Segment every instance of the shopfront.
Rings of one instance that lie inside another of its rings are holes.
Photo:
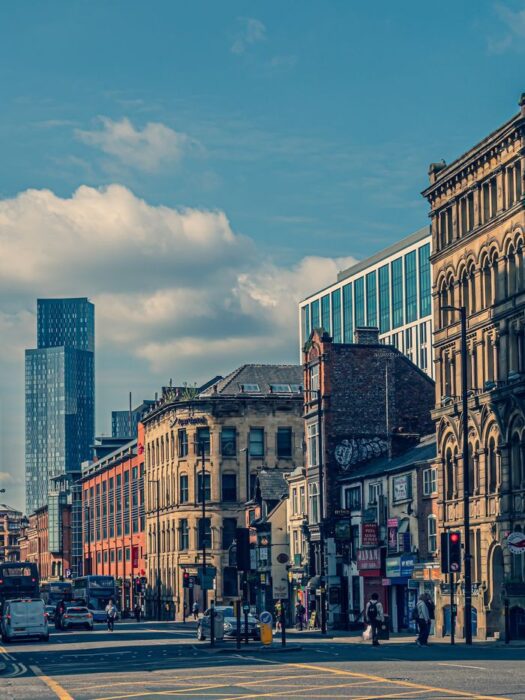
[[[411,628],[411,613],[417,602],[417,591],[410,584],[415,563],[414,554],[401,554],[386,558],[385,569],[385,576],[383,584],[388,596],[392,631],[397,632]]]
[[[387,596],[383,585],[381,547],[375,547],[373,548],[362,548],[357,550],[357,567],[359,576],[363,577],[364,587],[364,606],[369,601],[372,594],[377,593],[386,613],[389,609]]]

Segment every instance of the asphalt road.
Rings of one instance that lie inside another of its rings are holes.
[[[525,699],[525,645],[504,647],[497,644],[476,644],[472,648],[436,643],[427,648],[418,648],[410,640],[386,642],[377,649],[356,641],[293,636],[289,650],[281,652],[278,642],[272,650],[260,651],[259,646],[251,643],[239,653],[234,642],[222,643],[216,650],[196,641],[194,626],[155,623],[121,623],[112,634],[99,625],[94,632],[52,632],[49,644],[26,642],[0,648],[0,657],[7,665],[0,677],[0,700],[117,700],[131,698],[151,699],[160,697],[199,698],[206,700],[246,700],[254,698],[350,698],[354,700],[371,700],[375,698],[415,698],[444,699],[487,698],[516,700]]]

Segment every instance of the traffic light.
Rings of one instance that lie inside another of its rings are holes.
[[[141,593],[142,591],[142,583],[141,578],[137,577],[136,577],[134,581],[135,585],[135,589],[137,593]]]
[[[250,553],[249,528],[236,528],[236,559],[237,569],[240,571],[249,571],[251,567],[250,564]]]
[[[442,573],[459,573],[461,570],[461,533],[457,531],[447,532],[441,533],[441,567]]]
[[[190,576],[188,571],[184,571],[183,574],[183,588],[189,588],[189,582]]]

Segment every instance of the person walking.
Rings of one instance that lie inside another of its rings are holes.
[[[417,616],[416,620],[419,632],[416,642],[419,646],[426,646],[427,644],[431,622],[425,594],[420,594],[417,605]]]
[[[372,593],[370,599],[365,608],[365,620],[370,626],[372,630],[372,643],[375,647],[379,645],[379,631],[384,620],[384,614],[383,607],[380,601],[377,593]]]
[[[134,607],[134,612],[135,618],[137,623],[140,623],[141,619],[142,609],[140,603],[137,602]]]
[[[114,603],[113,599],[110,599],[105,609],[106,615],[107,627],[108,631],[113,631],[116,618],[117,618],[117,609]]]
[[[197,602],[194,602],[192,607],[192,611],[194,619],[194,620],[198,620],[199,610],[199,606]]]
[[[301,631],[303,630],[304,622],[305,609],[301,602],[299,601],[296,606],[296,628]]]

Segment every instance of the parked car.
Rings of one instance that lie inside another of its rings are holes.
[[[222,613],[224,622],[224,638],[235,638],[237,631],[237,621],[233,607],[229,606],[215,606],[214,611]],[[197,640],[203,641],[210,636],[210,610],[209,608],[199,620],[197,630]],[[259,623],[253,615],[248,614],[248,631],[249,637],[255,640],[260,640],[260,632]],[[245,623],[244,614],[241,615],[241,632],[244,637],[245,634]]]
[[[45,605],[45,613],[47,616],[48,622],[54,622],[55,618],[55,606],[51,605]]]
[[[81,627],[91,631],[93,630],[93,616],[87,607],[75,605],[76,606],[67,606],[66,610],[61,619],[61,626],[64,630]]]
[[[40,598],[34,599],[14,599],[5,601],[3,606],[2,617],[0,625],[2,641],[7,644],[15,639],[35,637],[47,642],[49,638],[48,620],[45,611],[44,601]]]

